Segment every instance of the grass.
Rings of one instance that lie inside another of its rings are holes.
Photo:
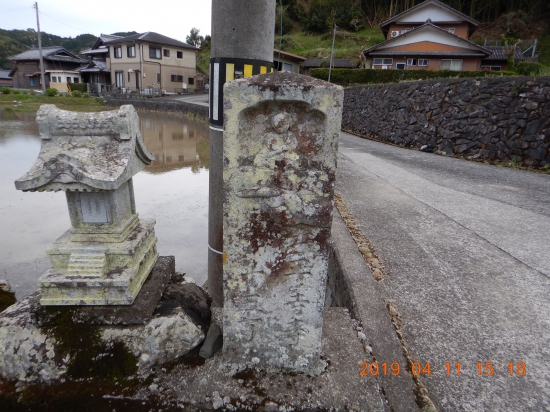
[[[61,109],[82,112],[96,112],[106,110],[102,99],[94,98],[78,98],[67,96],[55,96],[51,97],[40,94],[30,94],[29,90],[27,93],[12,94],[0,94],[0,108],[10,108],[16,111],[26,112],[27,111],[35,111],[39,109],[40,105],[45,104],[53,104]]]
[[[297,31],[283,36],[282,43],[282,50],[294,54],[309,58],[330,58],[332,43],[332,33],[321,34],[323,35],[305,33],[301,31]],[[335,41],[334,58],[351,58],[360,59],[359,54],[361,46],[368,48],[383,41],[384,37],[379,28],[367,28],[354,32],[338,31]],[[275,45],[278,49],[279,41],[279,37],[275,36]]]

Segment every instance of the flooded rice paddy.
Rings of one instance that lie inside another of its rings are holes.
[[[155,156],[153,163],[134,177],[134,185],[137,211],[140,218],[155,218],[159,255],[173,255],[176,259],[176,270],[184,272],[201,284],[207,279],[208,178],[209,158],[209,132],[207,123],[192,121],[185,117],[166,114],[139,112],[142,137],[147,147]],[[7,279],[15,290],[19,300],[36,289],[36,281],[49,267],[49,260],[45,253],[46,246],[70,228],[70,221],[64,192],[22,192],[15,189],[14,182],[31,168],[39,153],[41,141],[35,119],[36,113],[17,112],[9,109],[0,109],[0,279]]]

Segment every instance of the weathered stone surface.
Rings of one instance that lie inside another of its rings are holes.
[[[42,105],[37,114],[37,121],[42,141],[41,151],[35,163],[29,172],[16,181],[16,188],[23,191],[78,190],[114,190],[150,163],[155,158],[146,148],[141,138],[137,113],[131,105],[121,106],[119,110],[94,113],[80,113],[61,110],[53,105]]]
[[[70,308],[48,308],[51,317],[37,317],[40,296],[40,292],[36,292],[25,299],[9,308],[0,314],[0,347],[2,351],[0,358],[0,378],[28,382],[48,382],[68,376],[73,372],[75,361],[93,366],[97,362],[101,362],[103,357],[110,356],[109,351],[114,347],[121,348],[122,352],[114,355],[120,357],[125,353],[131,354],[135,364],[125,366],[143,376],[150,375],[152,368],[179,358],[200,344],[204,338],[204,334],[180,306],[163,315],[155,314],[151,320],[144,325],[126,326],[93,326],[70,322],[58,323],[60,319],[70,318]],[[58,340],[61,335],[67,340],[73,329],[82,335],[76,336],[69,342]],[[94,346],[88,348],[89,340],[94,341]],[[110,362],[122,361],[118,358],[111,358]]]
[[[42,292],[41,305],[131,305],[157,259],[156,240],[153,220],[140,222],[136,212],[132,176],[150,164],[154,157],[145,147],[141,138],[137,113],[131,105],[124,106],[116,111],[96,113],[77,113],[57,109],[54,105],[42,105],[37,115],[37,121],[42,139],[41,151],[35,163],[29,172],[15,182],[16,188],[25,191],[65,191],[72,225],[70,229],[47,249],[52,267],[38,282]]]
[[[211,307],[212,299],[205,290],[187,278],[183,278],[181,282],[173,282],[168,285],[163,294],[163,300],[172,300],[178,303],[181,307],[202,330],[206,334],[210,325],[211,317]]]
[[[550,76],[541,76],[532,81],[530,77],[513,77],[470,79],[452,79],[430,80],[409,83],[363,86],[346,89],[342,122],[343,129],[371,138],[408,147],[418,148],[425,144],[433,144],[437,153],[483,159],[520,162],[539,167],[550,164],[550,151],[543,145],[549,142],[548,128],[550,108],[550,94],[542,92],[550,86]],[[536,142],[535,146],[518,146],[487,150],[476,143],[505,143],[509,136],[514,136],[520,142]],[[420,112],[426,120],[422,128],[427,134],[422,141],[415,139],[415,122]],[[541,135],[542,139],[534,140],[532,135]]]
[[[224,88],[225,125],[224,142],[224,359],[235,370],[253,367],[269,370],[285,370],[318,374],[326,367],[320,356],[322,318],[328,262],[328,246],[332,216],[332,201],[343,94],[341,87],[307,77],[286,72],[280,72],[243,79],[226,84]]]
[[[208,331],[205,339],[201,348],[198,355],[204,358],[208,358],[212,356],[216,351],[222,347],[223,341],[223,332],[220,326],[214,323],[212,323]]]
[[[1,312],[16,302],[15,292],[12,289],[8,281],[6,280],[0,280],[0,312]]]
[[[163,292],[171,279],[171,275],[175,273],[175,260],[173,256],[169,256],[165,257],[161,256],[158,259],[151,272],[133,303],[130,305],[84,306],[66,306],[66,308],[72,310],[72,320],[78,323],[82,323],[106,325],[128,325],[145,324],[151,319]],[[43,307],[38,310],[44,310]]]

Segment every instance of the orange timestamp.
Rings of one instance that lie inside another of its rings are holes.
[[[376,362],[359,362],[362,369],[359,373],[360,376],[376,376],[381,375],[386,376],[411,375],[416,377],[421,375],[450,376],[460,376],[465,370],[460,362],[453,363],[447,362],[443,364],[443,368],[432,371],[432,364],[429,362],[423,364],[419,362],[414,362],[406,367],[401,367],[400,363],[396,362],[389,363],[385,362],[380,363]],[[525,362],[510,362],[506,363],[486,362],[477,362],[472,370],[480,376],[525,376],[527,372],[527,367]]]

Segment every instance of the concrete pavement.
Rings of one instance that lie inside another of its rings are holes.
[[[386,305],[391,304],[393,320],[403,329],[401,342],[412,362],[417,362],[425,370],[418,375],[418,384],[424,385],[437,409],[443,411],[515,411],[519,410],[550,411],[550,252],[550,176],[502,168],[393,147],[342,133],[336,190],[342,197],[385,265],[384,276],[379,285],[380,297]],[[376,359],[389,364],[399,359]],[[430,362],[430,371],[425,367]]]

